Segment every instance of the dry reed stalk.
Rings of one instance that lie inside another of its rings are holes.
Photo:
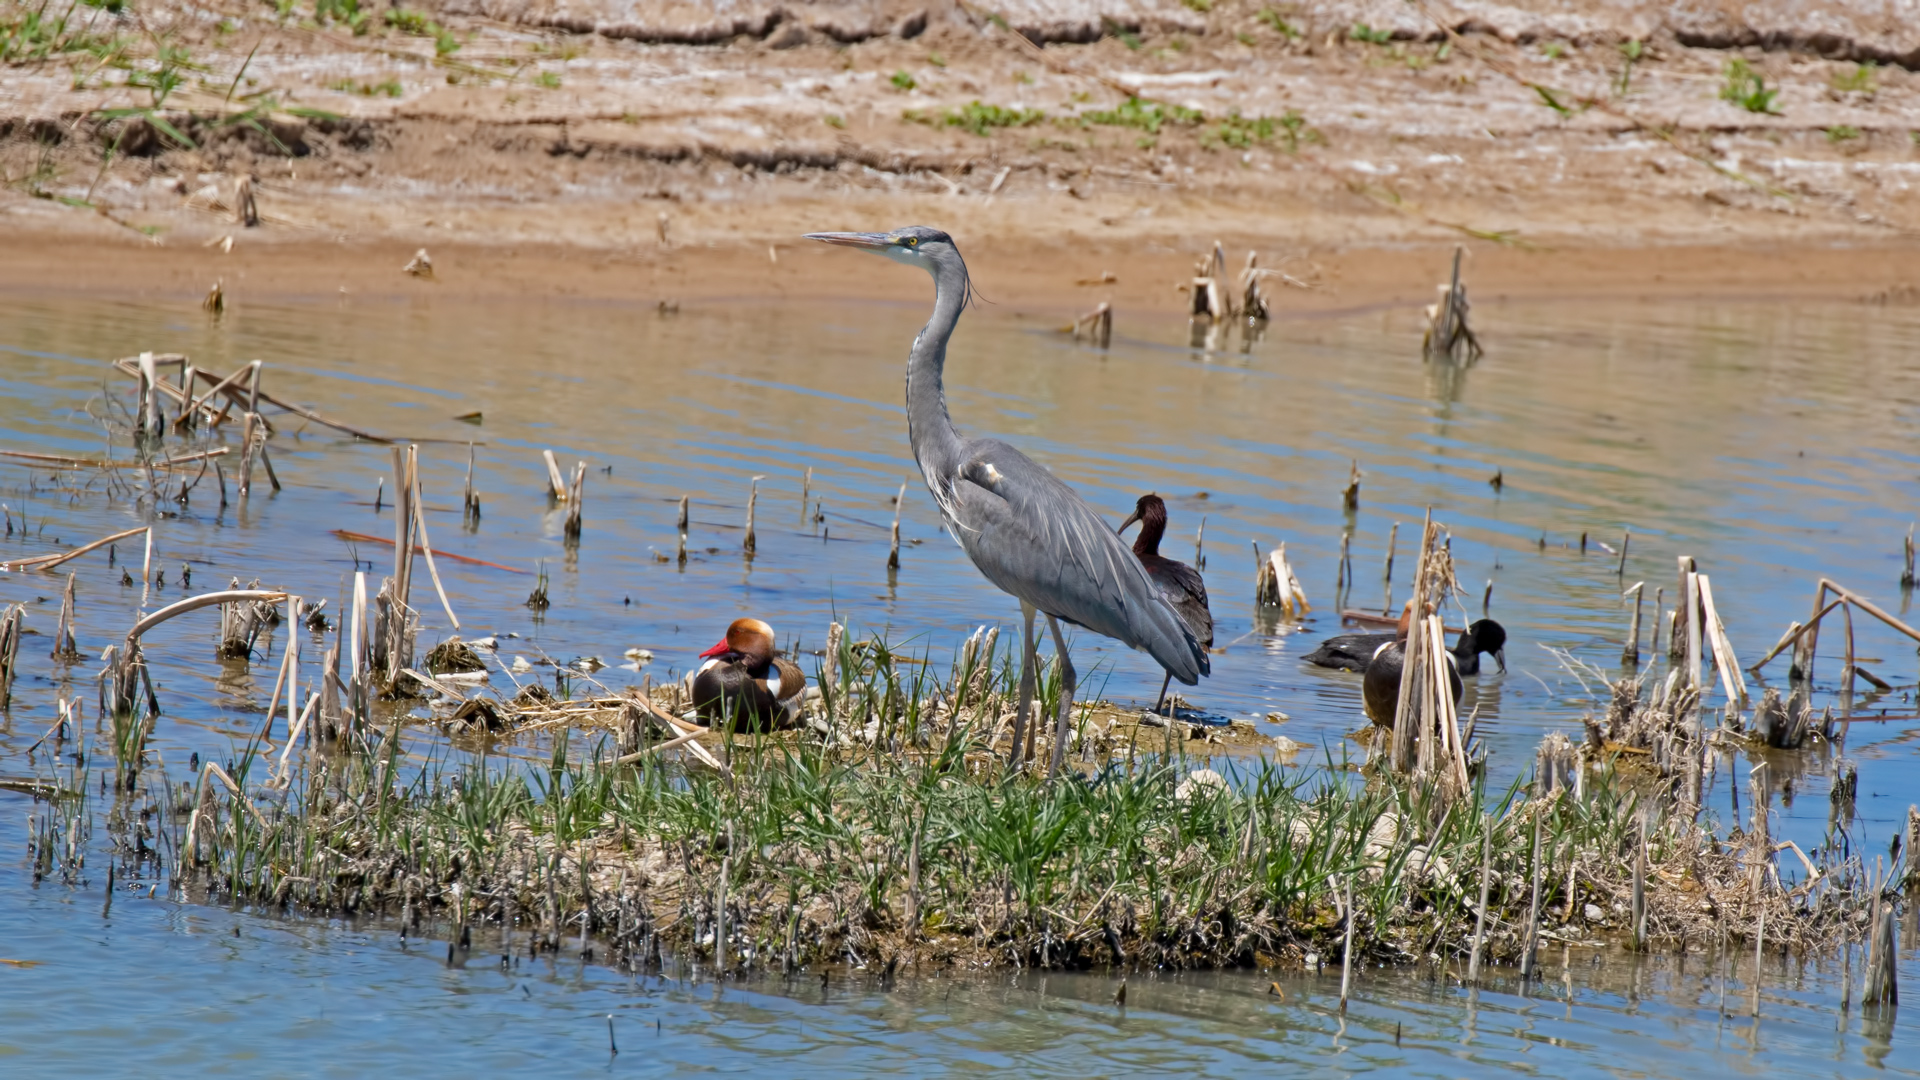
[[[6,609],[4,616],[0,616],[0,711],[11,706],[11,689],[17,666],[18,649],[21,637],[21,625],[25,617],[25,607],[21,604],[14,604]]]
[[[75,614],[74,603],[75,574],[69,572],[64,589],[63,600],[51,656],[56,662],[73,663],[83,659],[74,637],[73,628]]]
[[[0,570],[10,571],[37,570],[51,570],[75,558],[134,535],[150,532],[150,526],[143,526],[119,532],[67,551],[51,555],[46,555],[0,563]]]
[[[1349,513],[1356,512],[1359,506],[1359,495],[1362,475],[1357,466],[1357,459],[1350,459],[1350,476],[1349,483],[1343,491],[1342,496],[1342,502],[1344,510]]]
[[[1073,337],[1076,341],[1084,337],[1097,347],[1103,349],[1109,348],[1112,334],[1112,312],[1110,303],[1102,302],[1095,309],[1077,318],[1070,329]]]
[[[810,491],[813,468],[808,466],[805,471],[803,478],[802,494],[799,502],[800,512],[800,520],[803,527],[807,522],[807,510],[810,498]]]
[[[716,881],[715,910],[715,936],[714,957],[717,979],[725,980],[731,966],[727,923],[728,885],[731,867],[731,857],[727,856],[722,859],[721,871]]]
[[[424,513],[419,513],[415,515],[416,544],[424,557],[438,597],[453,629],[457,632],[462,628],[451,606],[438,572],[428,532]],[[411,494],[412,504],[417,507],[424,507],[417,468],[409,468],[413,485]],[[574,503],[570,511],[570,519],[576,522],[575,536],[577,540],[577,524],[578,490],[576,486]],[[576,485],[582,482],[584,474],[584,462],[576,478]]]
[[[922,826],[917,825],[912,836],[908,860],[906,890],[903,902],[903,925],[907,940],[911,942],[917,935],[919,920],[920,860]]]
[[[907,486],[904,482],[900,487],[895,500],[895,512],[891,528],[890,552],[887,567],[891,571],[897,571],[900,567],[899,553],[900,539],[900,522],[904,501],[904,495]]]
[[[258,419],[257,414],[250,412],[243,415],[241,458],[237,473],[237,494],[243,501],[249,496],[256,454],[258,453],[260,442],[256,428]]]
[[[1256,565],[1256,600],[1260,605],[1278,609],[1289,618],[1303,617],[1312,610],[1298,578],[1286,558],[1284,542],[1276,546],[1264,560],[1260,558],[1257,542],[1253,542]]]
[[[156,373],[155,358],[153,352],[142,352],[138,358],[140,383],[139,392],[139,410],[136,421],[135,431],[136,439],[142,441],[159,438],[164,433],[164,418],[159,399],[161,383]]]
[[[548,484],[547,494],[554,502],[565,502],[568,494],[568,486],[562,473],[552,450],[548,449],[541,452],[547,472]]]
[[[1206,515],[1203,514],[1196,528],[1195,545],[1194,568],[1198,571],[1204,572],[1205,568],[1204,539],[1204,532],[1206,524]]]
[[[1204,256],[1197,262],[1190,285],[1190,319],[1204,318],[1215,323],[1223,322],[1234,317],[1233,298],[1226,288],[1226,269],[1223,245],[1217,240],[1210,256]]]
[[[1539,921],[1542,883],[1541,844],[1541,808],[1536,804],[1533,814],[1532,852],[1530,861],[1531,875],[1531,896],[1521,957],[1521,976],[1523,980],[1532,980],[1537,961]]]
[[[1346,1010],[1352,982],[1353,970],[1354,940],[1357,928],[1357,921],[1354,900],[1354,875],[1349,873],[1347,878],[1344,911],[1346,923],[1344,930],[1344,950],[1341,985],[1340,1010],[1343,1014]]]
[[[1724,691],[1730,703],[1743,707],[1748,703],[1747,687],[1730,642],[1715,607],[1709,577],[1700,573],[1697,577],[1699,590],[1701,616]]]
[[[1262,271],[1257,264],[1257,252],[1250,250],[1240,280],[1242,288],[1241,311],[1250,322],[1262,322],[1270,319],[1271,305],[1261,285],[1262,278],[1270,274],[1281,274],[1281,271]]]
[[[1632,943],[1635,951],[1645,951],[1647,912],[1645,887],[1648,859],[1647,814],[1643,807],[1638,816],[1633,869],[1631,900]]]
[[[1685,626],[1684,657],[1688,688],[1697,691],[1702,690],[1702,653],[1703,637],[1700,622],[1700,594],[1698,576],[1694,560],[1689,556],[1679,556],[1682,583],[1680,593],[1685,602],[1684,612]]]
[[[217,415],[208,402],[217,394],[224,394],[244,381],[257,381],[257,372],[263,362],[255,360],[240,367],[223,379],[214,379],[211,372],[194,372],[195,377],[213,381],[213,386],[197,397],[187,397],[191,393],[193,384],[189,382],[182,397],[183,405],[178,423],[203,412],[211,424],[217,421]]]
[[[1911,906],[1920,900],[1920,806],[1910,806],[1905,827],[1905,849],[1907,861],[1907,869],[1903,885],[1903,891]],[[0,694],[4,694],[4,687],[0,685]]]
[[[1383,605],[1382,615],[1391,615],[1392,580],[1397,544],[1397,535],[1400,522],[1392,522],[1389,540],[1389,545],[1384,564],[1383,575],[1383,582],[1386,598]]]
[[[1616,570],[1616,576],[1623,579],[1625,566],[1631,537],[1630,529],[1623,529],[1623,536],[1619,553],[1619,558]]]
[[[144,609],[148,600],[152,576],[153,538],[153,531],[149,528],[145,530],[142,578],[142,591],[141,608]]]
[[[743,545],[743,551],[749,558],[756,553],[757,543],[755,524],[755,517],[757,502],[757,482],[765,476],[755,476],[750,479],[750,493],[747,507]]]
[[[1748,835],[1748,889],[1750,900],[1758,904],[1769,871],[1772,867],[1773,850],[1769,830],[1767,767],[1764,762],[1750,769],[1749,783],[1750,811]]]
[[[1845,639],[1845,648],[1841,686],[1841,696],[1844,707],[1850,714],[1854,687],[1854,678],[1856,671],[1856,657],[1853,622],[1851,616],[1852,604],[1843,601],[1842,610]]]
[[[1660,632],[1662,623],[1665,617],[1664,612],[1664,587],[1658,587],[1656,593],[1652,629],[1649,645],[1650,657],[1657,657],[1660,653]]]
[[[234,222],[249,228],[259,226],[261,222],[250,176],[243,175],[236,180],[233,207]]]
[[[1440,302],[1426,309],[1429,325],[1423,339],[1423,356],[1428,359],[1443,358],[1450,361],[1464,359],[1470,362],[1479,358],[1483,350],[1470,326],[1470,306],[1460,272],[1464,248],[1456,247],[1452,263],[1450,281],[1436,286],[1441,295]]]
[[[584,494],[584,479],[587,469],[585,461],[577,461],[573,479],[567,491],[567,512],[563,528],[563,535],[569,543],[577,545],[581,535]]]
[[[1403,672],[1393,722],[1390,749],[1390,764],[1396,772],[1409,772],[1416,766],[1421,718],[1418,703],[1423,696],[1430,677],[1427,672],[1428,636],[1424,633],[1409,633],[1404,646],[1402,661]],[[1423,623],[1426,613],[1428,560],[1435,534],[1430,513],[1426,517],[1418,551],[1411,603],[1416,624]],[[1389,564],[1393,558],[1390,545]]]
[[[1631,595],[1634,605],[1627,642],[1623,650],[1621,659],[1623,666],[1637,670],[1638,664],[1643,602],[1644,582],[1639,582],[1622,594],[1623,599]]]
[[[474,488],[473,479],[475,460],[475,451],[474,442],[468,441],[468,451],[469,451],[463,491],[463,523],[476,522],[480,515],[480,503]]]
[[[677,561],[680,565],[684,565],[687,559],[687,548],[689,513],[689,496],[684,495],[680,498],[678,506],[677,529],[679,538]]]
[[[1491,873],[1490,868],[1490,849],[1492,829],[1492,819],[1483,817],[1479,904],[1476,913],[1475,927],[1470,954],[1468,982],[1477,985],[1480,979],[1481,963],[1487,920],[1487,910],[1490,899]]]
[[[390,693],[399,686],[403,670],[412,666],[412,650],[415,615],[409,604],[413,552],[414,517],[419,509],[413,498],[414,478],[417,472],[417,446],[396,447],[391,451],[395,485],[395,528],[393,573],[386,579],[374,601],[375,628],[372,636],[373,666]]]

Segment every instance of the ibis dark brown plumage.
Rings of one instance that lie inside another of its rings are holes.
[[[1118,531],[1123,532],[1137,522],[1141,528],[1131,548],[1162,597],[1174,610],[1202,648],[1210,648],[1214,639],[1214,624],[1202,575],[1193,567],[1161,555],[1158,550],[1167,526],[1167,510],[1164,500],[1154,492],[1137,499],[1136,508],[1120,525]],[[1163,707],[1173,675],[1168,671],[1154,708],[1157,713]]]

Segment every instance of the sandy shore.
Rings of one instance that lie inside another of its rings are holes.
[[[1253,2],[1140,2],[1138,18],[1066,5],[1085,19],[1006,25],[971,8],[871,3],[782,9],[722,35],[597,0],[585,22],[545,5],[427,4],[447,52],[368,5],[364,34],[327,20],[168,0],[117,17],[114,63],[74,49],[9,67],[0,87],[0,288],[200,297],[217,279],[231,298],[339,294],[699,302],[759,296],[921,298],[925,285],[879,264],[826,256],[798,238],[805,231],[932,223],[956,235],[987,297],[1012,310],[1179,313],[1195,260],[1219,239],[1235,272],[1250,250],[1298,284],[1281,290],[1281,315],[1428,302],[1455,244],[1465,244],[1475,297],[1806,297],[1913,302],[1920,277],[1920,77],[1908,70],[1903,33],[1838,8],[1805,16],[1832,33],[1788,32],[1795,11],[1759,3],[1721,30],[1626,0],[1569,16],[1552,4],[1467,5],[1450,17],[1332,0],[1277,9]],[[187,51],[182,84],[146,119],[123,111],[151,107],[159,41]],[[1776,95],[1750,110],[1724,96],[1736,60]],[[262,223],[243,228],[230,210],[242,178],[252,186]],[[432,283],[399,272],[423,247],[436,267]],[[1000,119],[968,131],[981,108]]]

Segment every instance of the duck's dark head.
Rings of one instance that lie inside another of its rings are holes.
[[[1151,492],[1140,497],[1137,501],[1135,510],[1122,522],[1117,531],[1122,533],[1137,522],[1142,526],[1134,546],[1136,553],[1144,555],[1156,554],[1167,525],[1167,511],[1163,499],[1156,494]]]
[[[1463,641],[1471,647],[1475,653],[1487,653],[1493,656],[1501,673],[1505,673],[1504,647],[1507,637],[1503,627],[1492,619],[1482,619],[1469,625],[1463,635]]]
[[[743,660],[756,663],[772,658],[775,650],[776,640],[772,628],[760,619],[740,618],[730,625],[724,639],[700,655],[704,658],[733,662]]]

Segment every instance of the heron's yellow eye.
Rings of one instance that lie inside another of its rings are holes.
[[[917,246],[918,238],[916,237],[908,237],[901,242],[907,247],[912,248]]]

